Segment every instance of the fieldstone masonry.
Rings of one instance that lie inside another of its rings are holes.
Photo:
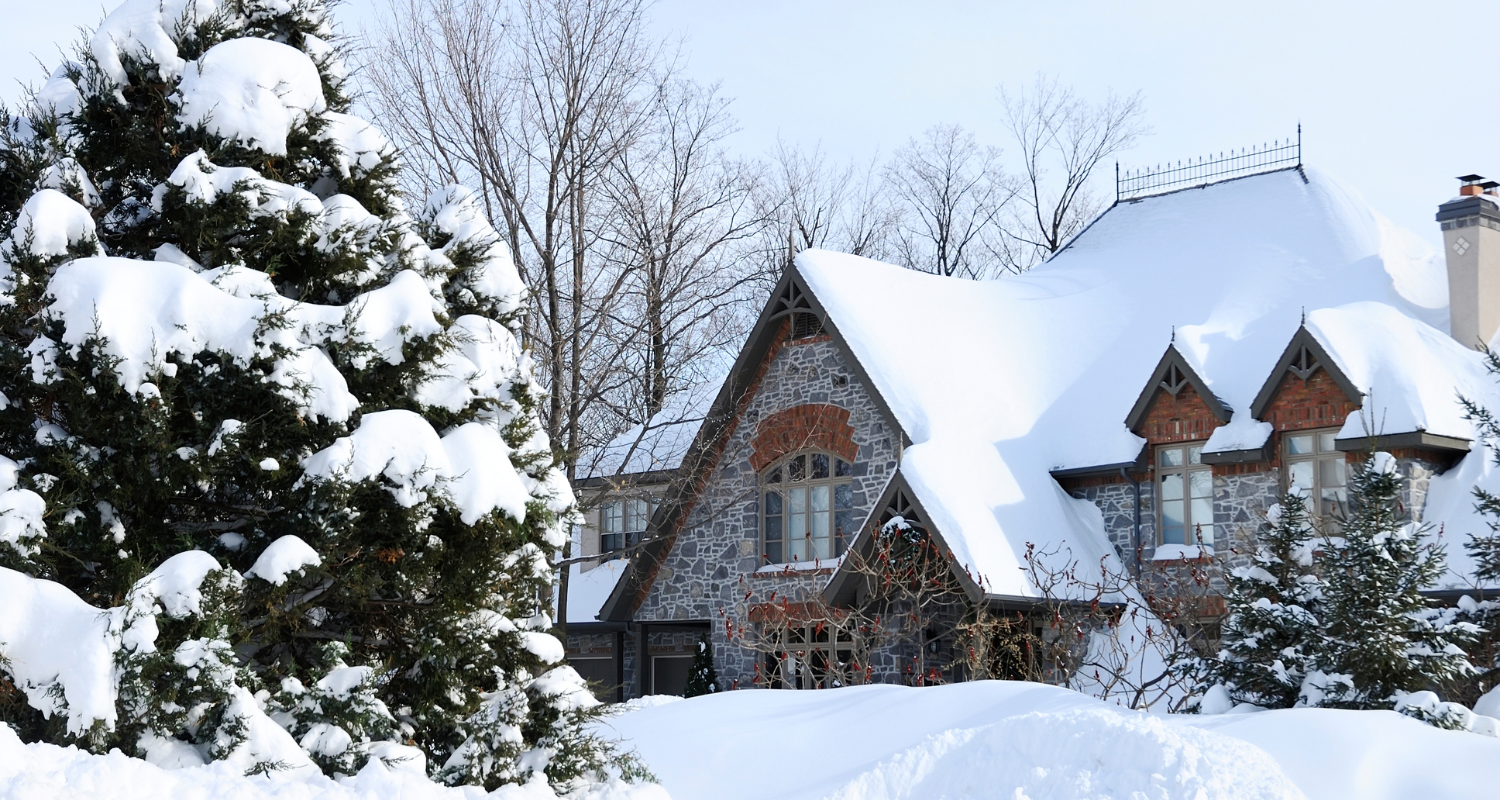
[[[847,413],[846,428],[838,433],[858,447],[852,458],[855,520],[865,519],[896,467],[901,445],[899,431],[878,407],[863,384],[850,369],[837,345],[826,337],[792,342],[778,349],[726,443],[720,459],[635,618],[643,622],[699,620],[709,622],[720,680],[726,685],[751,686],[756,675],[757,654],[729,640],[729,627],[750,626],[749,607],[772,594],[796,603],[809,598],[826,584],[830,570],[784,569],[761,572],[759,475],[752,463],[755,438],[765,419],[839,419],[842,415],[825,408],[813,415],[786,412],[803,405],[830,406]]]

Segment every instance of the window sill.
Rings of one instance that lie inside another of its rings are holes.
[[[843,560],[843,556],[833,559],[817,559],[805,562],[794,562],[778,564],[771,564],[760,567],[753,573],[752,577],[760,578],[809,574],[830,574],[840,566]]]
[[[1166,544],[1157,547],[1151,558],[1152,562],[1177,562],[1202,563],[1211,561],[1214,556],[1214,548],[1210,545],[1192,545]]]

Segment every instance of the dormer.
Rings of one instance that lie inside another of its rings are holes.
[[[1229,421],[1232,411],[1215,395],[1173,344],[1168,347],[1125,421],[1127,429],[1153,443],[1206,440],[1216,427]]]

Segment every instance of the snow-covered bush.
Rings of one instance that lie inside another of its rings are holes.
[[[87,716],[79,717],[66,670],[37,673],[30,655],[47,650],[47,630],[31,627],[0,639],[0,712],[29,738],[121,749],[167,763],[226,759],[252,770],[308,767],[351,774],[372,758],[412,760],[411,741],[434,776],[494,786],[540,774],[562,789],[597,779],[613,762],[611,747],[582,731],[595,709],[549,633],[550,559],[563,544],[573,498],[536,419],[541,395],[517,339],[526,294],[507,249],[466,190],[449,186],[410,216],[396,190],[396,152],[374,126],[351,115],[339,45],[322,0],[125,0],[43,89],[26,119],[7,122],[0,151],[0,371],[0,454],[0,529],[0,563],[45,594],[67,593],[79,621],[108,608],[99,647],[112,667]],[[193,603],[174,606],[159,587],[187,555],[198,570]],[[27,614],[7,598],[6,616]]]

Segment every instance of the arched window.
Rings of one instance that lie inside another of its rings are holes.
[[[837,558],[842,554],[847,541],[853,534],[852,464],[827,452],[811,451],[785,457],[763,472],[762,521],[762,553],[768,563],[778,564]]]

